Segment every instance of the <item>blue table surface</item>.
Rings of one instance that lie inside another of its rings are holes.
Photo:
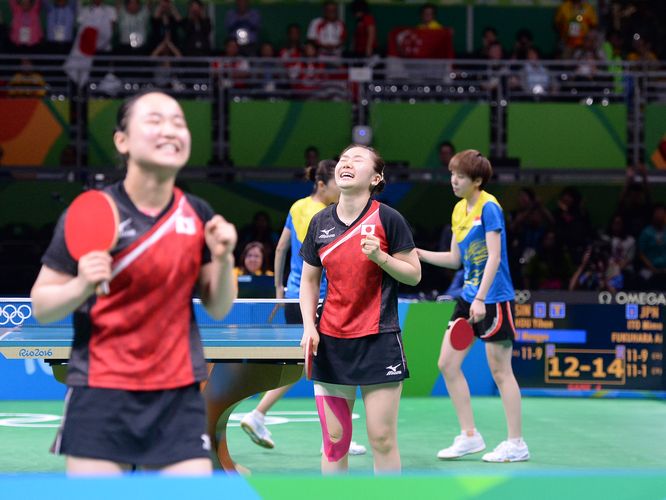
[[[207,347],[270,347],[274,346],[287,347],[299,346],[303,331],[302,325],[289,325],[259,326],[243,325],[241,326],[211,327],[200,328],[203,345]],[[22,347],[39,346],[52,347],[71,346],[73,331],[68,327],[43,327],[25,326],[13,331],[8,329],[0,329],[0,345],[8,347]]]

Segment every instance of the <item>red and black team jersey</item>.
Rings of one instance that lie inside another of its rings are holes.
[[[361,215],[349,226],[340,221],[336,214],[337,203],[322,210],[313,217],[301,250],[304,261],[313,266],[322,267],[326,270],[328,286],[318,325],[320,333],[340,338],[355,338],[374,334],[400,331],[397,307],[398,282],[362,253],[360,242],[365,234],[375,234],[380,240],[380,246],[383,251],[394,254],[415,248],[411,231],[404,218],[395,210],[374,200],[370,200]]]
[[[74,340],[67,378],[67,385],[130,390],[163,390],[186,386],[207,377],[201,342],[192,307],[192,298],[202,265],[210,261],[210,254],[205,243],[203,230],[205,222],[213,216],[213,210],[205,201],[176,189],[168,207],[156,217],[146,215],[135,208],[120,182],[105,189],[117,205],[120,217],[118,245],[111,252],[113,259],[113,275],[108,296],[93,297],[74,312]],[[41,261],[51,269],[76,276],[77,264],[66,249],[64,237],[64,213],[58,222],[53,239]]]

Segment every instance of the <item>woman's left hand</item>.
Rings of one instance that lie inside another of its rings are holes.
[[[486,308],[485,303],[479,300],[474,300],[470,306],[470,312],[469,310],[470,315],[469,319],[470,323],[477,323],[481,321],[485,318],[486,314]]]
[[[205,240],[213,259],[221,260],[229,256],[233,253],[237,240],[237,233],[234,225],[226,221],[221,215],[217,214],[212,217],[205,225]]]
[[[361,240],[361,250],[372,262],[379,263],[382,252],[380,248],[380,241],[378,237],[372,234],[369,234],[364,236]]]

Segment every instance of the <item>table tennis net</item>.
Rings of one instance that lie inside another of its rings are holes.
[[[198,324],[202,328],[219,326],[245,328],[260,326],[265,327],[285,325],[287,323],[285,315],[285,307],[298,308],[298,299],[236,299],[230,311],[224,318],[217,320],[209,316],[200,300],[195,298],[192,304],[195,317]],[[0,299],[0,332],[4,332],[24,326],[34,326],[59,328],[72,326],[72,316],[70,315],[60,320],[43,324],[38,322],[34,317],[30,299],[18,298]]]

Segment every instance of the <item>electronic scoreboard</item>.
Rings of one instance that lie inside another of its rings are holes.
[[[660,391],[666,390],[664,370],[664,326],[666,319],[666,307],[661,305],[568,303],[560,300],[543,301],[531,300],[515,306],[514,324],[518,335],[513,349],[513,368],[521,388],[549,388],[581,390],[617,389]]]

